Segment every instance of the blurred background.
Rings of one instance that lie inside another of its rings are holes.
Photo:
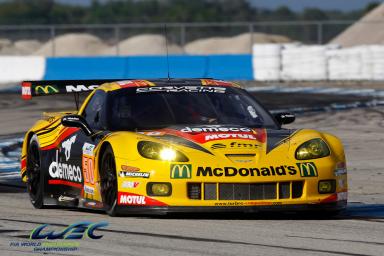
[[[0,83],[12,83],[27,79],[50,79],[123,78],[164,77],[166,73],[163,57],[166,53],[166,42],[170,56],[171,75],[175,77],[211,77],[233,80],[281,81],[354,80],[384,80],[384,6],[380,0],[330,0],[324,1],[294,0],[193,0],[55,0],[1,0],[0,5],[0,73]],[[103,57],[103,64],[96,57]]]

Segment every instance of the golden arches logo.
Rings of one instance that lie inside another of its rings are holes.
[[[303,163],[297,163],[298,168],[299,166],[301,177],[317,177],[318,175],[317,169],[315,164],[312,162],[307,162]]]
[[[191,175],[192,169],[191,164],[172,164],[171,167],[171,178],[174,179],[189,179],[193,176]]]
[[[35,92],[38,96],[38,94],[43,94],[58,93],[59,91],[56,87],[51,85],[43,86],[40,85],[35,87]]]

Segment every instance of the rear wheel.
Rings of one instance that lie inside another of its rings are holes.
[[[101,162],[100,166],[101,190],[102,199],[105,211],[111,216],[116,216],[117,192],[117,184],[116,169],[115,160],[112,148],[109,146],[107,146],[102,155]]]
[[[37,137],[36,135],[33,135],[30,141],[27,153],[27,171],[26,169],[27,177],[27,190],[29,194],[32,205],[36,208],[40,209],[44,207],[44,202],[43,198],[44,192],[43,176],[41,168],[40,148]]]

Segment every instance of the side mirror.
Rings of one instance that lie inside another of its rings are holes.
[[[86,121],[82,116],[78,115],[67,115],[61,118],[61,124],[66,127],[77,127],[82,129],[84,133],[88,136],[90,136],[94,133]]]
[[[274,115],[275,118],[280,125],[289,124],[294,122],[295,120],[295,116],[294,114],[285,112],[286,113],[278,113]]]

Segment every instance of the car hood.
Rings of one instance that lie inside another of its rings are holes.
[[[174,126],[163,129],[146,131],[141,131],[140,133],[160,140],[198,150],[208,153],[216,153],[221,152],[227,154],[251,154],[262,150],[266,155],[275,148],[293,136],[297,130],[285,129],[252,128],[244,126],[232,125],[187,125],[185,126]]]

